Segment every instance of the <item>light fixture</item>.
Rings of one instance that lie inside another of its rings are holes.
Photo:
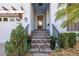
[[[42,21],[39,20],[39,26],[42,26]]]

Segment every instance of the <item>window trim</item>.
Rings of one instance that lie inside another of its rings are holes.
[[[15,17],[9,17],[9,21],[12,22],[16,21],[15,20]],[[14,20],[11,20],[12,19]]]
[[[0,17],[1,21],[0,22],[2,22],[2,17]]]
[[[9,18],[7,17],[3,17],[3,22],[8,22]],[[8,21],[4,21],[4,18],[8,19],[6,20]]]

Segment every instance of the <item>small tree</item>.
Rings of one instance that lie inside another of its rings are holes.
[[[27,38],[28,36],[24,29],[22,25],[20,23],[20,25],[15,28],[17,29],[12,30],[11,36],[10,37],[10,41],[7,41],[5,45],[5,50],[7,55],[11,55],[16,56],[25,55],[25,54],[28,50]]]

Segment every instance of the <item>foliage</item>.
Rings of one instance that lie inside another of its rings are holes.
[[[29,44],[28,46],[27,41],[28,39],[27,38],[28,36],[24,29],[22,25],[21,24],[17,26],[16,29],[12,30],[11,36],[10,37],[10,41],[7,41],[5,45],[5,51],[7,55],[17,56],[24,55],[25,55],[29,48]]]
[[[76,43],[76,33],[62,33],[60,36],[60,44],[62,48],[73,48]]]
[[[77,33],[77,37],[79,38],[79,33]]]
[[[50,46],[52,50],[55,49],[55,43],[57,39],[56,37],[52,36],[50,36],[51,41],[50,39],[51,46]]]
[[[63,9],[57,11],[56,16],[56,20],[58,20],[62,18],[63,17],[67,17],[62,20],[66,19],[62,24],[61,26],[64,28],[65,27],[74,23],[75,23],[75,20],[76,22],[79,18],[79,4],[77,3],[73,3],[71,4],[67,4],[66,8],[64,5],[65,8],[61,8]]]
[[[28,36],[27,39],[28,49],[32,48],[31,47],[31,40],[32,36]]]

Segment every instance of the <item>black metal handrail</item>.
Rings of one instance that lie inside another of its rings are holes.
[[[57,38],[55,45],[57,49],[58,47],[59,49],[59,43],[60,45],[59,40],[59,35],[60,33],[59,32],[53,24],[52,23],[53,33],[52,32],[53,36]]]
[[[59,32],[53,24],[52,23],[53,30],[53,34],[52,32],[53,36],[58,37],[59,37]]]
[[[29,24],[28,24],[25,29],[25,32],[28,33],[28,30]]]

